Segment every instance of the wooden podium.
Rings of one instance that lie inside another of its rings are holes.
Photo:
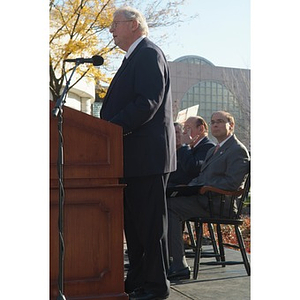
[[[118,126],[64,106],[63,111],[64,166],[63,164],[65,200],[64,205],[64,243],[65,247],[64,268],[64,295],[68,300],[129,299],[124,290],[123,234],[123,185],[118,183],[123,174],[123,158],[122,129]],[[50,299],[55,300],[58,295],[59,249],[58,217],[59,207],[59,190],[57,164],[58,154],[58,118],[53,117],[51,112],[56,103],[50,101]]]

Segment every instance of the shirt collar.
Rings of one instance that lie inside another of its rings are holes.
[[[230,134],[225,140],[220,143],[219,144],[221,148],[225,143],[225,142],[231,138],[232,136],[232,134]]]
[[[199,140],[194,146],[193,144],[193,148],[194,148],[207,136],[205,136]]]
[[[132,53],[137,46],[137,45],[147,36],[143,35],[137,39],[129,48],[126,54],[125,55],[126,60]]]

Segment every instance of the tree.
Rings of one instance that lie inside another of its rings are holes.
[[[64,81],[64,72],[69,73],[71,69],[64,70],[63,60],[69,58],[73,58],[92,55],[100,55],[104,56],[112,50],[110,46],[111,40],[107,37],[106,32],[112,20],[112,15],[114,8],[113,1],[109,0],[104,1],[98,0],[75,0],[57,1],[51,0],[50,5],[50,57],[49,61],[50,65],[50,90],[54,100],[58,98]],[[95,80],[107,80],[100,68],[97,68],[92,65],[80,65],[77,69],[77,82],[85,76]],[[103,34],[105,38],[99,38]]]
[[[85,77],[96,82],[109,83],[111,79],[106,69],[114,58],[122,51],[115,46],[113,40],[109,31],[109,27],[112,22],[114,12],[116,8],[125,4],[130,5],[142,11],[146,18],[150,29],[177,24],[183,21],[183,17],[180,13],[178,7],[186,2],[186,0],[171,1],[161,0],[155,0],[150,2],[146,2],[141,0],[122,1],[118,0],[50,0],[50,35],[49,39],[50,55],[49,61],[50,73],[50,89],[53,99],[56,100],[59,96],[65,80],[65,76],[71,71],[74,66],[66,69],[63,61],[68,58],[85,57],[89,57],[95,55],[100,55],[104,57],[104,65],[100,69],[91,65],[80,65],[76,71],[76,81],[70,88],[75,85],[78,81]],[[102,96],[106,93],[105,89],[101,89]]]

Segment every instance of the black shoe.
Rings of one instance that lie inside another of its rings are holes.
[[[142,290],[144,289],[142,287],[134,288],[133,287],[128,285],[126,281],[125,282],[125,292],[129,295],[133,293],[137,293],[141,291]]]
[[[135,296],[143,292],[144,290],[144,288],[140,287],[138,288],[137,288],[131,291],[130,292],[126,291],[126,288],[125,291],[129,296]]]
[[[170,280],[175,280],[190,279],[190,267],[188,267],[178,270],[174,270],[170,272],[169,271],[168,278]]]
[[[169,292],[166,293],[162,295],[159,295],[152,292],[149,292],[141,288],[140,288],[138,289],[137,289],[133,292],[129,294],[129,300],[149,300],[153,299],[158,300],[167,299],[169,296]]]

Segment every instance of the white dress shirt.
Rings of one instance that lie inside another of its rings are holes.
[[[126,60],[131,54],[137,46],[137,45],[147,36],[143,35],[137,39],[129,48],[126,54],[125,55]]]

